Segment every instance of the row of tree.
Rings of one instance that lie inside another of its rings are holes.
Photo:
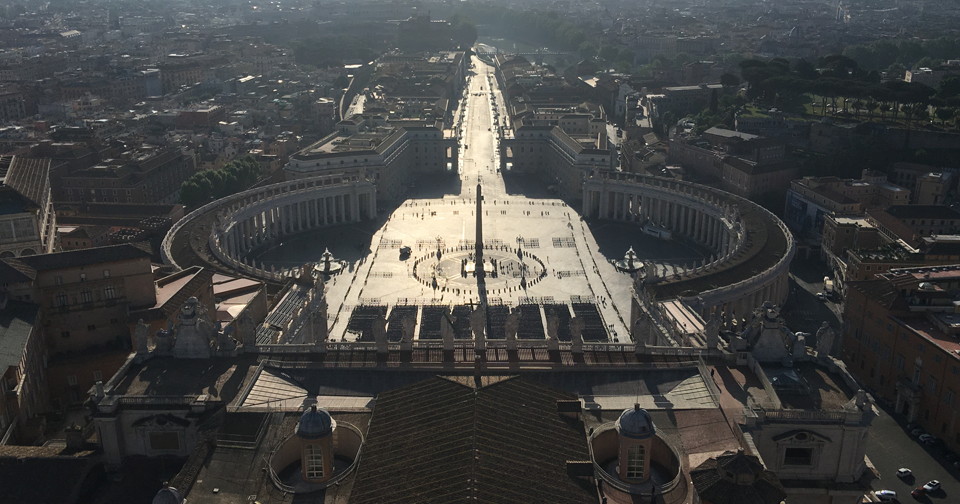
[[[490,34],[496,33],[508,36],[512,39],[539,46],[545,45],[557,50],[575,52],[585,58],[601,57],[610,63],[628,65],[632,64],[634,55],[630,48],[605,40],[603,36],[598,36],[602,31],[596,24],[586,20],[568,19],[555,11],[525,10],[496,7],[492,7],[482,4],[466,4],[458,10],[458,16],[484,26]]]
[[[819,97],[821,112],[846,110],[852,102],[855,115],[861,110],[891,111],[895,120],[901,110],[909,117],[920,117],[929,105],[949,110],[960,106],[960,77],[946,77],[936,89],[920,83],[895,80],[881,82],[878,72],[863,70],[855,60],[843,55],[834,55],[821,58],[816,66],[802,59],[792,62],[781,59],[765,61],[753,59],[740,62],[741,76],[749,85],[748,96],[766,104],[788,109],[793,105],[802,102],[801,96],[811,94]]]
[[[182,183],[180,191],[180,202],[189,208],[194,208],[210,201],[230,195],[248,188],[258,181],[261,169],[258,162],[252,155],[238,158],[215,170],[206,170],[195,173]]]
[[[911,68],[957,57],[960,52],[960,38],[954,37],[942,37],[934,39],[925,40],[907,39],[885,39],[863,44],[849,46],[844,49],[843,54],[855,60],[864,68],[871,70],[881,70],[896,66]]]

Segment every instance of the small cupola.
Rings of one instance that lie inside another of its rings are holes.
[[[635,404],[633,408],[624,410],[616,422],[616,429],[618,436],[618,474],[621,480],[631,483],[640,483],[649,480],[653,438],[655,433],[655,427],[649,413],[644,409],[640,408],[639,404]]]
[[[623,411],[616,423],[617,432],[620,436],[635,439],[645,439],[655,435],[655,428],[652,420],[648,412],[644,409],[640,408],[639,404],[635,404],[633,408],[629,408]]]
[[[181,493],[175,488],[167,486],[159,490],[152,500],[152,504],[183,504],[185,501]]]
[[[301,417],[296,427],[295,432],[298,437],[311,440],[330,435],[336,427],[336,423],[327,411],[317,408],[314,404],[301,415]]]
[[[294,433],[301,443],[301,473],[304,480],[310,483],[321,483],[332,477],[334,470],[334,457],[333,434],[337,424],[328,412],[312,405],[302,414]]]

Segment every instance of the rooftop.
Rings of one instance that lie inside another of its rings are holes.
[[[587,481],[574,479],[566,473],[567,460],[591,460],[582,423],[557,413],[557,400],[573,400],[577,398],[519,378],[510,379],[476,389],[442,378],[431,379],[381,394],[371,420],[362,460],[350,502],[383,504],[419,502],[428,499],[432,502],[460,502],[464,500],[507,503],[547,502],[558,503],[596,503],[596,489]]]
[[[51,159],[34,159],[14,156],[0,158],[0,213],[16,213],[44,207],[48,196]],[[10,194],[11,190],[15,194]]]
[[[838,410],[855,396],[855,391],[849,389],[841,379],[822,367],[813,362],[798,362],[789,368],[778,366],[764,366],[764,370],[773,385],[779,399],[784,408],[789,409],[816,410]]]
[[[35,324],[39,307],[33,304],[13,301],[8,301],[6,307],[0,311],[0,377],[12,366],[19,366],[24,354],[25,349]]]
[[[956,338],[945,333],[930,321],[925,318],[905,318],[891,317],[896,323],[909,330],[932,345],[942,349],[956,359],[960,359],[960,341]]]
[[[228,403],[234,398],[241,388],[254,374],[257,368],[256,358],[244,355],[236,358],[190,359],[176,359],[171,357],[155,358],[133,366],[128,371],[113,388],[112,393],[124,396],[195,396],[206,394],[213,400],[218,400]]]
[[[704,134],[730,139],[737,138],[746,141],[761,138],[760,136],[742,132],[716,127],[711,127],[704,132]]]
[[[895,205],[887,208],[886,212],[895,217],[901,219],[960,219],[960,213],[951,207],[944,205]]]
[[[55,253],[20,257],[15,259],[7,259],[10,263],[18,262],[37,271],[44,271],[71,268],[96,264],[101,264],[143,258],[150,258],[152,254],[149,244],[133,243],[127,243],[118,245],[113,245]]]

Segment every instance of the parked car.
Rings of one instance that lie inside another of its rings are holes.
[[[907,468],[899,468],[896,474],[898,478],[904,479],[908,478],[912,476],[912,472],[911,469]]]
[[[815,295],[818,301],[827,301],[827,295],[823,292],[817,292]]]
[[[930,442],[934,439],[935,439],[933,435],[925,433],[918,436],[918,440],[922,443],[926,444]]]
[[[897,500],[897,495],[895,491],[891,490],[883,489],[885,490],[878,490],[874,492],[875,497],[882,502],[893,502]]]
[[[937,480],[932,480],[923,485],[924,490],[929,493],[938,491],[941,487],[941,483]]]
[[[914,488],[911,492],[911,496],[915,498],[919,498],[923,496],[927,493],[924,487],[916,487],[918,488]]]
[[[919,428],[915,428],[909,432],[914,437],[918,437],[924,434],[925,432],[923,429]]]

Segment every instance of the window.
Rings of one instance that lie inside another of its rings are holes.
[[[96,329],[96,325],[94,324],[90,324],[87,326],[87,330],[90,331],[95,331]]]
[[[324,477],[323,468],[323,456],[321,447],[317,444],[310,444],[305,447],[306,449],[305,457],[306,477],[309,479],[320,479]]]
[[[104,291],[104,295],[105,299],[114,299],[117,297],[115,287],[111,285],[109,285],[105,287]]]
[[[626,479],[642,479],[644,475],[643,473],[644,467],[644,457],[645,455],[643,446],[635,446],[628,449],[627,456]]]
[[[92,296],[92,292],[89,290],[85,290],[80,293],[81,297],[81,301],[84,303],[91,303],[93,300]]]
[[[162,431],[149,432],[149,441],[151,450],[162,451],[176,451],[180,449],[180,441],[178,432]]]
[[[808,466],[812,464],[812,448],[797,448],[786,448],[784,455],[784,465],[797,465]]]
[[[68,375],[67,378],[67,382],[69,386],[77,386],[78,382],[76,375]]]
[[[59,275],[58,274],[55,278],[55,281],[56,285],[62,285],[63,283],[63,277]]]
[[[94,370],[93,373],[93,377],[95,381],[100,381],[103,379],[101,370]]]
[[[84,273],[80,273],[80,282],[82,282],[86,281],[86,274]]]
[[[60,307],[63,307],[68,305],[68,298],[66,294],[62,292],[57,294],[56,301],[56,305]]]
[[[70,336],[70,331],[61,331],[61,337],[64,338],[69,338]]]
[[[944,394],[943,398],[943,402],[948,406],[952,406],[954,401],[954,394],[953,390],[949,389],[947,389]]]
[[[103,269],[103,278],[110,278],[110,271],[109,269],[105,269],[104,271]]]

